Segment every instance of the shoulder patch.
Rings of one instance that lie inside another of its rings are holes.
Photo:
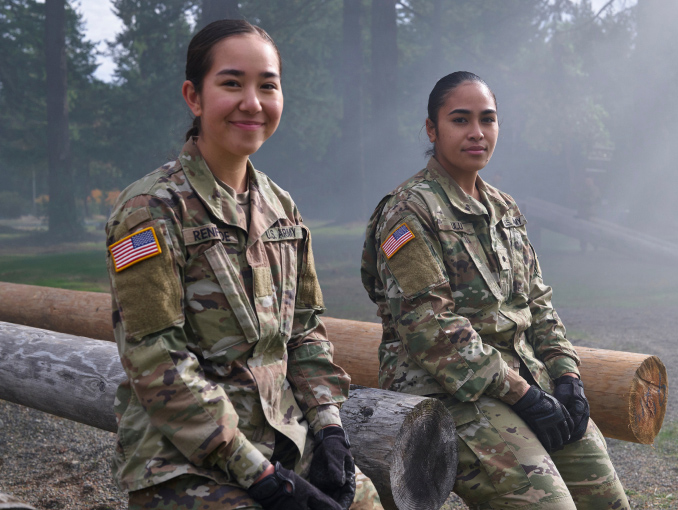
[[[113,263],[116,272],[119,272],[143,260],[153,257],[162,253],[157,237],[153,227],[149,227],[135,233],[127,236],[113,244],[109,248]]]
[[[389,258],[387,252],[383,247],[385,243],[382,243],[382,251],[387,258],[386,263],[402,292],[404,297],[410,299],[429,289],[446,281],[446,277],[428,245],[420,226],[414,220],[412,229],[403,222],[387,238],[386,243],[396,233],[404,224],[412,236],[397,247]],[[401,239],[409,234],[403,230]],[[414,232],[417,232],[416,238]]]
[[[407,243],[415,238],[414,234],[404,221],[393,231],[381,245],[381,248],[388,260]]]

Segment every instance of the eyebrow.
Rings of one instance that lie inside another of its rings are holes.
[[[217,76],[222,75],[231,75],[240,77],[245,75],[245,72],[241,70],[226,68],[228,69],[223,69],[216,73]],[[279,78],[279,74],[274,72],[266,71],[261,73],[260,72],[260,76],[264,78]]]
[[[452,111],[447,115],[460,114],[464,114],[469,115],[473,112],[467,109],[456,109]],[[487,109],[483,111],[482,110],[481,115],[493,114],[497,114],[496,110],[492,109]]]

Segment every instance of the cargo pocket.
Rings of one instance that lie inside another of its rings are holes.
[[[510,445],[504,440],[502,436],[475,402],[461,402],[449,396],[441,399],[452,415],[456,425],[458,438],[475,454],[491,482],[495,492],[491,497],[502,495],[513,492],[530,484],[528,477]],[[486,401],[497,401],[493,399],[485,398]]]

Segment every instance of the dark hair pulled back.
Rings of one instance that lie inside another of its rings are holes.
[[[449,94],[463,83],[470,82],[480,83],[488,89],[493,98],[496,109],[497,103],[495,95],[485,81],[477,75],[471,72],[465,71],[458,71],[447,75],[442,78],[436,83],[429,96],[427,112],[429,118],[437,129],[438,123],[438,115],[441,108],[444,104]],[[435,145],[434,145],[426,151],[426,156],[431,156],[435,155]]]
[[[263,29],[244,20],[234,19],[224,19],[212,22],[200,30],[191,40],[188,47],[185,72],[185,79],[192,82],[196,92],[201,93],[204,79],[213,64],[212,49],[217,43],[224,39],[239,35],[254,34],[259,36],[265,41],[271,44],[275,50],[278,57],[280,74],[282,71],[282,61],[279,50],[270,35]],[[192,125],[186,134],[186,140],[199,135],[201,127],[200,117],[195,117]]]

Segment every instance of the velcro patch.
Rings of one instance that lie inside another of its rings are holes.
[[[222,242],[230,244],[238,242],[237,235],[233,232],[223,229],[219,229],[214,223],[208,224],[196,227],[182,229],[182,233],[185,245],[188,246],[212,240],[221,240]]]
[[[516,217],[506,216],[502,218],[502,222],[504,227],[508,228],[515,227],[519,227],[527,224],[527,221],[524,215],[521,215]]]
[[[114,265],[115,271],[119,272],[141,261],[158,255],[162,252],[155,232],[153,227],[149,227],[130,235],[111,245],[109,249]]]
[[[405,222],[404,222],[395,229],[381,245],[382,250],[388,259],[389,259],[401,248],[410,241],[415,238],[414,234],[410,229]]]
[[[265,231],[261,239],[265,242],[276,241],[280,241],[292,239],[303,239],[303,230],[301,226],[290,226],[288,227],[274,227]]]

